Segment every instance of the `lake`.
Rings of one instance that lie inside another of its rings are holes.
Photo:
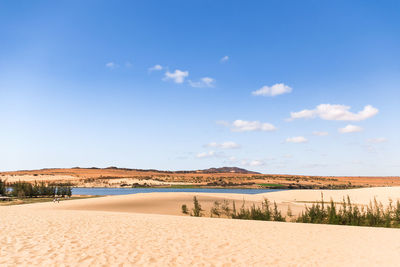
[[[72,188],[72,195],[118,195],[133,194],[142,193],[165,192],[183,192],[206,193],[224,193],[247,194],[257,194],[261,193],[282,191],[285,189],[243,189],[221,188]]]

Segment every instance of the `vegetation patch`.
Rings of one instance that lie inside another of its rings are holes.
[[[271,187],[278,188],[284,188],[288,186],[286,186],[281,184],[265,183],[261,183],[263,184],[258,184],[259,186],[271,188]]]
[[[172,185],[168,187],[165,188],[183,189],[192,189],[201,188],[201,186],[197,185]]]
[[[53,201],[56,197],[58,201],[69,199],[78,199],[83,197],[71,197],[72,193],[72,188],[70,184],[66,183],[60,183],[56,184],[52,183],[39,182],[30,183],[21,181],[9,183],[0,179],[0,205],[6,205],[27,204],[32,203]]]
[[[273,204],[266,199],[261,205],[253,205],[247,208],[244,201],[238,210],[234,201],[230,202],[225,200],[222,202],[216,200],[209,213],[210,217],[222,217],[236,219],[291,222],[302,223],[328,224],[377,227],[400,228],[400,203],[398,200],[395,205],[390,199],[389,204],[386,208],[375,199],[368,205],[357,205],[352,203],[349,197],[343,199],[341,203],[336,203],[332,200],[326,204],[322,196],[319,202],[313,203],[311,207],[306,206],[304,211],[297,216],[293,215],[289,207],[285,217],[282,215],[275,202]],[[193,210],[189,213],[186,204],[182,205],[182,212],[191,216],[202,217],[204,213],[196,197],[193,198]]]

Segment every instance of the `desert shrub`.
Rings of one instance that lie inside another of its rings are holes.
[[[282,216],[281,211],[278,210],[276,202],[274,200],[274,207],[272,215],[274,221],[285,221],[285,218]]]
[[[201,217],[202,215],[202,211],[203,211],[199,202],[198,201],[196,196],[194,196],[193,201],[194,207],[193,207],[191,215],[195,217]]]
[[[327,207],[327,223],[330,224],[339,224],[339,218],[337,214],[336,206],[332,199],[331,198],[330,204],[331,205]]]
[[[269,200],[265,199],[261,206],[261,207],[254,204],[249,208],[245,208],[245,202],[243,201],[242,205],[239,211],[237,212],[236,213],[236,208],[234,207],[235,212],[232,212],[230,217],[236,219],[256,220],[260,220],[269,221],[274,219],[272,217],[273,213],[271,210]],[[278,219],[278,214],[277,217]]]
[[[187,205],[185,204],[183,204],[181,208],[183,214],[188,214],[188,212]]]
[[[396,203],[396,207],[394,208],[393,215],[393,220],[394,226],[395,224],[398,228],[400,225],[400,203],[398,200]]]
[[[220,217],[222,213],[221,208],[221,203],[219,201],[215,201],[213,206],[210,211],[210,213],[211,217],[215,216]]]
[[[226,217],[230,217],[231,215],[232,210],[231,210],[229,206],[229,202],[227,200],[223,200],[221,207],[222,212]]]
[[[359,206],[352,204],[348,196],[347,200],[343,199],[339,211],[336,207],[335,203],[331,200],[330,204],[326,208],[318,204],[313,204],[310,208],[306,207],[306,210],[299,215],[296,222],[315,223],[330,224],[347,225],[360,226],[383,227],[400,227],[400,202],[397,201],[396,205],[394,208],[391,201],[385,210],[382,203],[378,203],[376,199],[370,202],[368,206],[359,208]]]
[[[235,212],[235,214],[232,214],[231,217],[235,219],[250,219],[250,210],[246,208],[245,207],[245,202],[243,201],[242,205],[238,212]],[[256,207],[253,207],[253,211],[254,209]],[[254,211],[253,212],[254,214]]]
[[[236,216],[236,214],[237,214],[235,201],[233,201],[232,204],[232,213],[227,215],[229,216],[227,217],[232,217],[232,218]]]
[[[361,206],[353,204],[349,197],[343,199],[338,208],[332,199],[327,206],[322,196],[321,201],[305,207],[305,210],[300,213],[296,218],[292,219],[293,215],[289,205],[287,215],[290,221],[302,223],[328,224],[362,226],[387,227],[400,227],[400,200],[394,206],[391,200],[386,208],[375,199],[366,206]],[[269,200],[264,198],[264,202],[260,205],[253,205],[246,207],[244,200],[241,207],[238,211],[235,202],[232,202],[232,209],[230,209],[228,200],[221,203],[216,201],[210,212],[211,216],[219,216],[224,215],[229,218],[251,220],[278,221],[286,221],[286,217],[282,215],[275,202],[274,202],[272,210]],[[202,211],[201,206],[196,197],[194,197],[194,208],[192,209],[191,216],[202,217]]]
[[[327,216],[326,215],[325,211],[319,203],[315,204],[314,203],[311,207],[307,207],[305,208],[306,210],[298,217],[296,221],[298,222],[309,223],[323,223]]]

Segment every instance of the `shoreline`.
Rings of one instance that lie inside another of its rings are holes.
[[[394,187],[392,186],[385,185],[377,186],[349,186],[351,187],[341,186],[318,187],[299,185],[298,187],[290,186],[263,186],[265,187],[259,186],[225,186],[189,185],[174,186],[174,185],[168,186],[170,185],[150,186],[109,186],[105,187],[99,186],[91,186],[73,185],[72,188],[107,188],[130,189],[158,189],[156,188],[163,189],[257,189],[261,190],[265,189],[288,190],[297,190],[301,189],[308,190],[338,190],[357,189],[361,188],[382,187]]]

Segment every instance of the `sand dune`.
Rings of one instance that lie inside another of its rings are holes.
[[[266,198],[271,202],[276,202],[280,210],[285,214],[289,205],[294,214],[300,213],[304,209],[306,205],[310,205],[314,201],[320,201],[322,195],[325,201],[333,200],[336,202],[342,202],[343,198],[349,196],[353,204],[368,205],[370,201],[376,199],[383,204],[387,205],[390,199],[394,202],[400,199],[400,187],[380,187],[378,188],[370,188],[343,190],[294,190],[282,191],[251,195],[247,194],[206,193],[148,193],[105,197],[101,198],[72,201],[63,204],[63,206],[50,206],[50,208],[58,209],[87,210],[128,212],[158,214],[181,215],[181,205],[186,203],[189,207],[192,205],[193,197],[197,196],[206,215],[215,201],[219,201],[228,200],[231,204],[233,200],[239,208],[244,201],[245,205],[260,204]]]
[[[193,195],[189,193],[158,193],[145,195],[130,195],[68,201],[57,204],[45,203],[16,206],[0,207],[0,266],[30,265],[87,266],[129,266],[133,265],[172,266],[180,265],[209,266],[296,266],[300,265],[315,266],[398,266],[400,229],[393,229],[324,225],[319,225],[188,217],[153,214],[141,214],[136,212],[150,212],[153,208],[150,203],[164,202],[155,207],[161,213],[166,212],[181,201],[190,201]],[[262,200],[265,196],[283,203],[287,201],[308,200],[321,197],[319,192],[297,190],[258,195],[212,194],[197,194],[202,200],[210,202],[218,198],[252,201]],[[345,193],[365,204],[376,195],[382,200],[400,195],[399,188],[376,188],[356,190],[324,192],[324,195],[340,198]]]

